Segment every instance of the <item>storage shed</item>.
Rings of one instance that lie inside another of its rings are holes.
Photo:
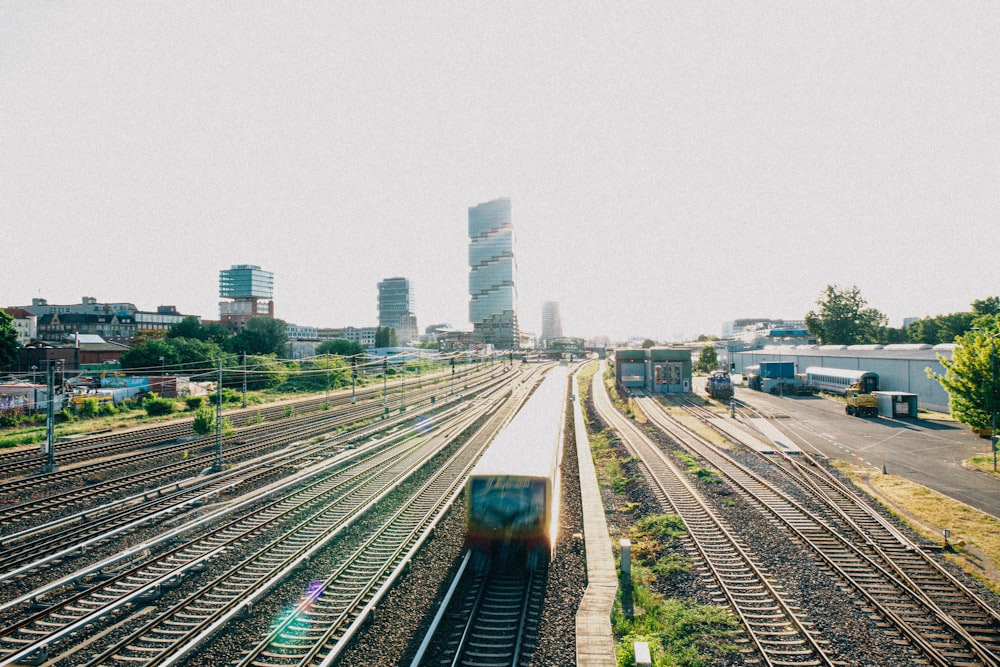
[[[875,391],[871,393],[878,399],[878,410],[879,416],[891,418],[906,417],[918,418],[918,399],[917,394],[907,392],[895,391]]]

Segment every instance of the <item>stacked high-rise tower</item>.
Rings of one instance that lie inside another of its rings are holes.
[[[517,314],[516,267],[514,251],[515,239],[511,216],[511,204],[509,198],[501,198],[476,205],[468,209],[469,257],[470,270],[469,281],[470,299],[469,318],[473,326],[473,338],[476,343],[491,344],[498,349],[516,349],[521,345]]]
[[[563,336],[562,331],[561,320],[558,302],[552,301],[548,301],[543,304],[542,315],[542,333],[541,338],[544,343]]]

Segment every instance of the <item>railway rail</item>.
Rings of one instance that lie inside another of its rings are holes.
[[[490,561],[471,568],[471,555],[468,551],[441,607],[441,613],[435,618],[410,666],[437,665],[468,666],[487,665],[517,667],[526,663],[524,649],[532,643],[538,631],[544,597],[545,565],[533,570],[521,568],[495,568]]]
[[[649,483],[655,489],[663,507],[681,516],[687,526],[692,551],[716,584],[715,591],[720,601],[725,601],[743,623],[748,639],[748,651],[764,665],[837,665],[837,661],[820,638],[815,636],[809,620],[803,617],[795,601],[789,599],[773,573],[765,571],[722,519],[714,507],[705,500],[683,472],[644,433],[614,410],[599,374],[595,374],[593,382],[594,403],[601,418],[616,428],[645,466]]]
[[[270,492],[223,505],[215,513],[192,520],[180,531],[163,537],[167,550],[145,548],[81,572],[81,576],[54,583],[47,591],[6,606],[8,613],[34,601],[34,614],[17,619],[0,632],[0,661],[48,661],[50,652],[73,664],[111,664],[140,661],[144,664],[172,664],[208,641],[226,623],[250,611],[257,600],[304,567],[330,542],[379,503],[475,418],[466,401],[454,426],[439,423],[433,431],[441,441],[429,452],[414,444],[433,436],[423,428],[398,433],[398,442],[343,452],[368,472],[335,471],[340,464],[333,460],[316,462],[304,476],[322,479],[293,494],[290,481],[272,486]],[[71,638],[99,626],[132,627],[136,609],[160,609],[160,597],[174,599],[180,586],[197,589],[121,639],[118,631],[113,646],[101,646],[99,657],[86,657],[97,645],[78,648]],[[205,570],[217,572],[225,566],[225,573],[197,588]],[[198,536],[173,546],[185,531]],[[236,506],[249,512],[234,518],[228,518]],[[134,569],[124,565],[131,560],[138,562]],[[381,452],[370,455],[361,453],[376,449]],[[362,485],[374,490],[361,493]],[[306,483],[301,475],[294,483]],[[268,541],[266,535],[281,535]],[[342,588],[340,579],[333,588]]]
[[[805,500],[799,500],[739,462],[729,454],[670,417],[657,400],[645,397],[638,402],[654,424],[717,469],[747,500],[772,517],[774,523],[800,543],[844,583],[932,665],[1000,665],[997,649],[1000,644],[1000,615],[976,593],[956,579],[916,544],[821,466],[802,455],[757,456],[783,471],[786,482],[793,483]],[[691,413],[705,418],[704,409],[688,399],[672,399]]]

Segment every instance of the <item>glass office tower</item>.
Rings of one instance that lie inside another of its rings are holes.
[[[513,350],[519,348],[520,338],[517,316],[516,265],[514,253],[515,239],[511,216],[511,204],[509,198],[501,198],[470,207],[468,213],[468,227],[470,240],[469,253],[470,272],[469,279],[470,300],[469,317],[473,327],[474,342],[493,345],[497,349]]]

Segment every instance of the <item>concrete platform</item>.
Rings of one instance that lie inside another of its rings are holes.
[[[740,421],[729,418],[714,418],[709,422],[733,438],[761,453],[772,454],[779,450],[790,454],[801,453],[800,448],[765,419],[753,419],[749,420],[751,426],[759,431],[764,439],[744,428]]]
[[[771,443],[765,442],[749,431],[743,428],[741,424],[733,419],[723,418],[715,418],[708,421],[713,425],[734,439],[759,452],[770,454],[774,453],[776,447]]]
[[[577,646],[576,665],[580,667],[616,667],[615,649],[610,619],[618,587],[617,572],[602,501],[580,404],[577,379],[574,374],[573,383],[575,435],[582,497],[585,549],[587,568],[587,586],[576,619],[576,642]],[[601,371],[593,377],[601,378]]]

